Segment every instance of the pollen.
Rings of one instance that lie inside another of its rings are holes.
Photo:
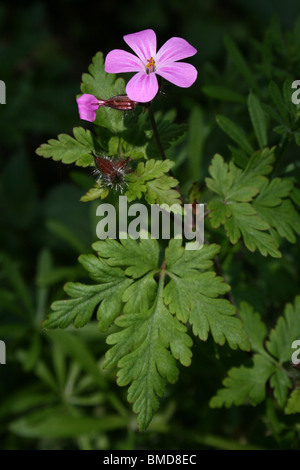
[[[149,60],[148,58],[147,61],[146,68],[148,69],[147,72],[148,73],[153,72],[155,68],[155,61],[152,56]]]

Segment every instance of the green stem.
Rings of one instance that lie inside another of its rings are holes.
[[[162,160],[166,160],[166,158],[164,150],[159,136],[158,131],[156,124],[152,107],[151,102],[147,104],[147,107],[154,135],[157,145],[158,148],[161,155]]]
[[[146,104],[148,111],[154,135],[162,160],[164,161],[166,160],[166,156],[160,139],[155,119],[152,107],[151,102],[150,102]],[[184,199],[179,186],[178,184],[175,188],[178,193],[179,193],[182,204],[184,204]],[[172,171],[170,169],[169,171],[169,175],[175,179],[176,179]]]

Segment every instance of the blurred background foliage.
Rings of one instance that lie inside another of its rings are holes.
[[[249,63],[255,60],[258,43],[262,41],[267,27],[277,17],[283,30],[292,29],[299,10],[299,0],[263,2],[256,0],[204,1],[196,0],[134,1],[107,0],[90,3],[67,0],[58,2],[0,2],[0,79],[6,82],[6,105],[0,105],[0,225],[0,336],[7,344],[7,364],[0,369],[0,449],[99,449],[294,448],[294,436],[289,429],[289,419],[283,418],[271,399],[254,409],[249,407],[213,410],[208,407],[208,401],[220,386],[228,368],[241,363],[245,354],[218,347],[211,341],[195,343],[192,367],[182,371],[178,383],[169,389],[148,431],[140,435],[130,407],[126,402],[126,390],[115,386],[115,372],[103,372],[101,365],[106,349],[105,338],[93,323],[79,331],[42,331],[41,324],[48,314],[52,301],[62,297],[63,282],[82,279],[84,274],[77,263],[77,255],[90,252],[90,245],[95,239],[95,204],[79,202],[84,190],[91,186],[91,172],[38,157],[34,151],[40,144],[60,133],[70,133],[74,126],[80,125],[75,97],[80,91],[81,74],[86,71],[95,53],[100,49],[105,55],[113,48],[124,48],[122,35],[148,28],[156,30],[160,46],[171,36],[185,37],[199,52],[191,61],[199,70],[198,82],[188,91],[168,85],[156,102],[156,109],[177,109],[177,122],[189,123],[187,146],[176,149],[177,175],[183,174],[186,188],[195,180],[203,182],[211,158],[217,151],[228,157],[228,139],[216,125],[215,115],[221,113],[241,122],[246,122],[245,104],[217,101],[209,98],[201,89],[206,85],[225,85],[247,97],[249,87],[229,64],[224,45],[224,37],[229,36],[235,40]],[[298,248],[294,245],[282,259],[267,262],[259,256],[231,249],[222,260],[237,300],[249,300],[270,325],[283,310],[283,305],[296,295],[300,277],[294,266],[300,263]],[[295,149],[291,148],[288,158],[295,158]],[[191,157],[186,162],[186,151]]]

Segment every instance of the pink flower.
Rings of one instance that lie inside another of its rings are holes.
[[[101,99],[97,99],[94,95],[88,94],[84,94],[78,98],[77,97],[77,102],[79,113],[80,118],[87,121],[93,122],[96,118],[96,112],[99,107],[107,107],[115,109],[122,111],[129,111],[135,108],[138,104],[138,103],[129,99],[127,95],[118,95],[113,97],[106,100]]]
[[[191,86],[195,81],[197,77],[197,71],[193,65],[183,62],[178,61],[194,55],[198,51],[184,39],[176,37],[170,39],[156,52],[157,48],[156,33],[151,29],[147,29],[136,33],[125,35],[124,40],[130,48],[134,51],[136,55],[116,48],[107,54],[105,62],[105,72],[112,73],[137,72],[129,81],[126,87],[126,92],[129,98],[135,101],[142,102],[150,102],[156,95],[159,88],[158,81],[156,75],[160,76],[172,83],[180,87],[186,88]]]
[[[99,100],[94,96],[90,94],[83,94],[83,95],[76,99],[77,103],[79,112],[80,119],[81,119],[92,122],[95,121],[96,117],[96,112],[100,105]]]

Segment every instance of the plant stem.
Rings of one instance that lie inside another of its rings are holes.
[[[146,104],[148,111],[154,135],[162,160],[164,161],[166,160],[166,156],[160,139],[155,119],[153,111],[151,104],[151,102],[150,102]],[[179,186],[178,184],[175,188],[176,190],[179,194],[182,204],[184,204],[184,199]],[[176,179],[172,171],[173,170],[169,170],[169,175],[175,179]]]
[[[154,134],[155,139],[160,153],[161,155],[162,160],[166,160],[166,158],[164,150],[159,136],[158,131],[156,124],[152,107],[151,103],[150,101],[147,105],[147,107],[151,123]]]

